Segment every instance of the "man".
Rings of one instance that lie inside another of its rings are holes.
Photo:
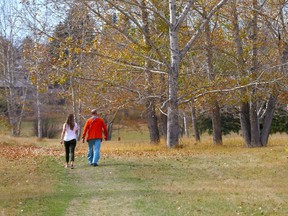
[[[82,142],[84,143],[85,141],[86,133],[88,133],[87,138],[86,137],[88,144],[88,153],[87,157],[89,165],[98,166],[98,162],[100,158],[100,152],[101,142],[103,138],[102,135],[104,131],[104,139],[107,140],[108,134],[108,132],[107,127],[102,118],[98,117],[96,109],[91,110],[92,117],[87,120],[85,124],[82,136]]]

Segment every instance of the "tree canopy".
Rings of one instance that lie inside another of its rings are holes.
[[[192,1],[169,1],[139,0],[127,1],[99,0],[95,1],[73,0],[52,1],[48,0],[39,2],[26,0],[21,3],[24,9],[21,13],[23,22],[30,31],[33,47],[25,51],[26,65],[22,65],[29,71],[31,82],[37,85],[36,76],[44,89],[58,88],[70,104],[80,125],[85,112],[97,106],[112,126],[117,111],[129,108],[141,107],[148,125],[151,143],[158,143],[161,135],[166,140],[168,148],[179,145],[179,137],[186,126],[182,126],[182,119],[191,114],[191,106],[193,108],[195,122],[199,116],[211,123],[214,144],[222,144],[222,133],[240,129],[247,147],[259,147],[267,145],[269,133],[275,131],[275,122],[285,128],[285,124],[278,117],[287,114],[287,73],[288,51],[287,30],[285,20],[287,20],[287,3],[283,1],[240,1],[234,0]],[[31,26],[31,18],[25,18],[24,13],[32,14],[34,24]],[[3,51],[0,59],[5,62]],[[238,123],[227,126],[229,121]],[[41,13],[41,18],[37,19],[37,12]],[[195,131],[198,124],[193,124]],[[37,89],[41,94],[44,90]],[[2,33],[2,39],[6,36]]]

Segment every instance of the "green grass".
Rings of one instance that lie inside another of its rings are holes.
[[[49,171],[43,171],[44,175],[43,177],[47,179],[47,178],[52,181],[40,186],[52,187],[54,191],[46,195],[45,193],[37,197],[33,197],[26,199],[22,202],[21,215],[61,215],[65,212],[68,207],[70,200],[73,199],[75,192],[76,194],[76,189],[71,186],[72,181],[70,181],[70,176],[74,174],[72,174],[65,172],[67,171],[62,169],[64,168],[59,166],[59,161],[57,161],[53,158],[49,157],[45,159],[45,163],[41,164]]]
[[[203,154],[191,156],[162,156],[150,158],[139,158],[135,157],[125,158],[106,158],[100,167],[95,168],[83,166],[75,171],[80,178],[82,190],[80,193],[88,195],[84,198],[79,196],[74,202],[79,204],[74,208],[79,212],[88,211],[88,216],[91,212],[91,208],[102,215],[239,215],[284,215],[288,213],[288,208],[286,204],[288,190],[285,186],[288,173],[286,167],[287,155],[279,149],[271,155],[265,148],[267,155],[263,157],[264,152],[257,153],[245,151],[238,154],[226,154],[225,152],[213,154]],[[94,201],[98,205],[93,205]]]
[[[288,214],[288,190],[287,183],[288,171],[287,167],[288,157],[288,150],[287,135],[275,135],[267,148],[248,149],[239,144],[239,138],[234,136],[225,138],[227,144],[223,146],[212,146],[209,142],[194,144],[183,139],[182,148],[172,149],[167,149],[164,143],[157,145],[151,145],[141,142],[137,143],[113,141],[103,142],[101,159],[99,167],[91,167],[87,165],[86,158],[87,144],[77,143],[76,168],[72,170],[63,168],[64,162],[64,150],[57,140],[41,140],[24,138],[14,139],[5,138],[8,143],[0,143],[1,150],[3,146],[37,146],[37,151],[42,150],[42,154],[33,155],[33,152],[17,159],[1,156],[1,173],[0,180],[1,184],[0,211],[2,215],[109,215],[161,215],[165,216],[184,215],[274,215],[283,216]]]
[[[46,157],[29,158],[29,160],[23,158],[16,161],[9,161],[5,168],[1,167],[2,176],[0,177],[1,183],[6,182],[0,186],[1,190],[0,205],[1,215],[62,215],[68,206],[69,202],[73,197],[75,190],[71,189],[71,183],[70,178],[67,178],[67,173],[59,165],[59,161],[55,160],[55,158],[44,156]]]
[[[135,142],[136,139],[138,143],[139,142],[149,142],[149,132],[146,124],[144,125],[136,125],[136,122],[132,122],[130,126],[131,127],[118,126],[114,126],[113,134],[112,135],[112,139],[113,141],[117,141],[119,138],[123,143],[123,141],[127,143]]]

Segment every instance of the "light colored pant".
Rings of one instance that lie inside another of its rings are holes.
[[[90,164],[97,164],[100,158],[100,151],[101,143],[101,139],[93,139],[88,141],[88,153],[87,157],[89,165]]]

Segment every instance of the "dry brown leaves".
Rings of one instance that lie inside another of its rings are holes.
[[[0,156],[3,157],[4,157],[10,160],[16,160],[22,158],[31,158],[45,155],[50,156],[59,156],[60,154],[60,150],[56,149],[47,148],[43,147],[39,147],[31,145],[23,145],[11,144],[13,145],[4,142],[0,142]]]

